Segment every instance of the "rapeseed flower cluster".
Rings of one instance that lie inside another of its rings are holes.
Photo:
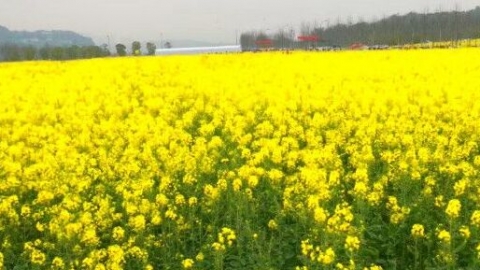
[[[213,55],[103,59],[57,62],[1,63],[0,69],[0,269],[267,269],[423,269],[444,267],[446,262],[452,270],[480,268],[480,182],[480,109],[479,50],[472,48],[452,50],[335,52],[316,53]]]

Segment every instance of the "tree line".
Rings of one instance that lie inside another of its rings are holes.
[[[124,56],[128,55],[126,46],[120,43],[115,46],[116,51],[112,54],[106,44],[99,46],[80,46],[76,45],[68,46],[49,46],[37,47],[30,45],[21,45],[14,43],[4,43],[0,45],[0,61],[5,61],[9,62],[16,61],[51,60],[65,60],[84,59],[105,57],[115,55],[120,56]],[[134,41],[131,46],[131,55],[137,56],[142,55],[141,48],[141,43],[138,41]],[[146,55],[155,55],[156,45],[151,42],[146,42]]]
[[[105,47],[99,46],[80,46],[74,45],[66,47],[62,46],[46,46],[38,48],[30,45],[25,46],[11,43],[0,44],[0,61],[22,61],[45,60],[67,60],[80,59],[95,58],[109,56],[110,54],[109,50]]]
[[[135,56],[138,56],[142,54],[141,49],[141,43],[138,41],[134,41],[131,45],[131,54]],[[127,54],[127,48],[124,44],[120,43],[119,43],[115,45],[116,53],[119,56],[126,56]],[[156,47],[156,45],[152,42],[147,42],[146,45],[147,52],[145,53],[148,55],[155,55]]]
[[[430,14],[426,9],[424,13],[416,13],[412,12],[405,15],[394,15],[372,22],[366,22],[361,19],[354,23],[352,17],[345,22],[338,21],[334,24],[321,27],[317,27],[307,24],[303,24],[300,31],[300,35],[318,36],[320,40],[314,44],[310,42],[299,42],[296,35],[292,29],[279,29],[275,34],[267,35],[263,30],[241,33],[240,42],[243,50],[258,49],[262,47],[281,48],[295,48],[309,46],[326,46],[345,47],[355,43],[362,43],[366,45],[387,45],[392,46],[419,43],[450,41],[454,43],[463,39],[473,39],[480,38],[480,6],[466,12],[457,10],[446,12],[437,11]],[[269,39],[268,43],[262,42]]]
[[[337,24],[331,27],[325,28],[315,28],[312,32],[322,37],[325,43],[347,46],[351,44],[360,42],[366,44],[372,45],[377,44],[384,44],[392,46],[397,45],[411,44],[431,42],[439,42],[450,41],[454,43],[464,39],[471,39],[480,38],[480,6],[470,11],[459,11],[426,13],[411,13],[401,16],[395,15],[382,19],[378,21],[369,23],[361,21],[357,23]]]

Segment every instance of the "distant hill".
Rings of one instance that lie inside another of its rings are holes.
[[[74,45],[81,46],[91,46],[95,45],[92,39],[79,34],[72,31],[66,31],[56,30],[48,31],[42,30],[30,32],[31,31],[10,31],[7,27],[0,26],[0,44],[14,44],[22,46],[26,46],[43,47],[47,45],[50,46],[60,46],[65,47]]]

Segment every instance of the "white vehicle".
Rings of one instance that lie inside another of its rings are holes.
[[[241,52],[241,46],[239,45],[228,45],[226,46],[203,47],[195,47],[175,48],[171,48],[157,49],[155,53],[157,55],[185,55],[198,54],[221,53],[226,53]]]

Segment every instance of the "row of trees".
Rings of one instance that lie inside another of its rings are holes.
[[[83,59],[104,57],[112,55],[106,44],[99,46],[79,46],[75,45],[66,47],[58,46],[46,46],[39,48],[32,46],[26,46],[10,43],[0,44],[0,61],[22,61],[45,60],[64,60]],[[137,41],[133,41],[131,49],[131,55],[141,55],[141,43]],[[117,56],[127,56],[127,47],[120,43],[115,46]],[[146,55],[155,55],[156,45],[149,41],[146,45]]]
[[[75,45],[67,47],[57,46],[54,47],[48,46],[37,48],[33,46],[23,46],[16,44],[7,43],[0,45],[0,61],[20,61],[43,60],[65,60],[80,59],[95,58],[109,56],[110,52],[106,46],[79,46]]]
[[[355,43],[361,43],[369,45],[376,45],[383,44],[392,46],[416,43],[447,41],[457,42],[458,40],[480,38],[480,7],[467,11],[436,12],[432,13],[425,12],[421,14],[417,13],[411,13],[401,16],[395,15],[373,22],[365,22],[361,20],[355,24],[351,18],[345,24],[339,21],[335,24],[322,27],[318,27],[302,24],[300,35],[308,35],[321,37],[319,41],[314,43],[298,41],[293,30],[279,29],[276,33],[269,35],[262,31],[252,31],[240,34],[240,43],[243,50],[259,49],[263,46],[274,48],[294,48],[310,46],[338,46],[345,47]],[[270,41],[268,43],[262,42],[266,40]]]
[[[138,56],[142,54],[141,51],[141,43],[138,41],[134,41],[131,45],[131,49],[132,55]],[[126,56],[127,54],[127,48],[124,44],[120,43],[119,43],[115,45],[116,51],[116,52],[118,56]],[[147,55],[155,55],[156,47],[156,45],[152,42],[148,42],[146,43]]]
[[[449,41],[456,42],[463,39],[467,39],[480,38],[480,6],[472,10],[464,12],[459,11],[426,13],[411,13],[402,16],[396,15],[382,19],[378,21],[369,23],[365,22],[339,24],[326,28],[316,28],[312,32],[322,37],[325,42],[345,46],[356,42],[360,42],[373,45],[374,44],[399,45],[417,43]]]

